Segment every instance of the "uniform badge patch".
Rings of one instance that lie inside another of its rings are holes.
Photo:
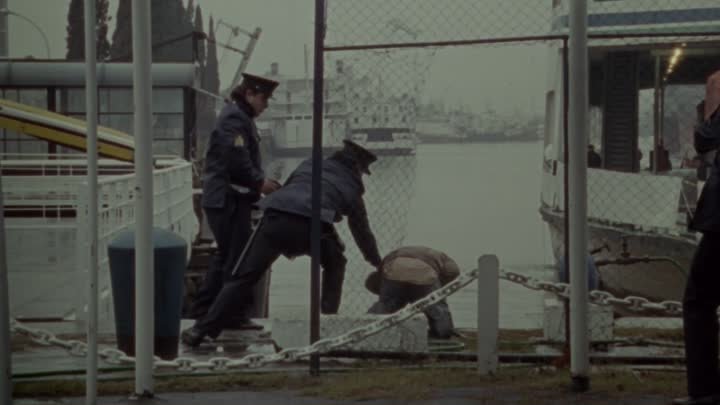
[[[244,137],[240,134],[238,134],[235,139],[234,142],[234,146],[239,147],[243,147],[245,144]]]

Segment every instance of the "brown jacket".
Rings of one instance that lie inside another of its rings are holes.
[[[381,267],[384,279],[405,282],[418,285],[433,285],[438,279],[443,286],[459,276],[460,272],[459,268],[456,262],[444,253],[427,247],[417,246],[407,246],[395,250],[390,253],[383,259]]]

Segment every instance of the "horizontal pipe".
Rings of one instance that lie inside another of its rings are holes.
[[[323,49],[326,51],[352,51],[382,49],[435,47],[491,44],[506,43],[517,43],[539,41],[566,40],[569,35],[561,34],[551,35],[523,36],[514,37],[492,38],[460,40],[394,43],[382,43],[359,45],[349,45],[327,46]],[[659,32],[603,34],[588,34],[588,39],[608,39],[641,38],[684,37],[715,36],[720,36],[720,32],[714,32],[701,31],[697,32]]]

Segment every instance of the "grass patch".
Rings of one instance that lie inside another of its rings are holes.
[[[459,369],[430,367],[417,369],[364,369],[347,372],[327,373],[316,379],[303,374],[270,373],[262,374],[230,374],[196,377],[157,377],[156,392],[280,391],[293,391],[305,396],[343,400],[357,400],[388,399],[417,400],[431,398],[443,389],[456,388],[485,388],[493,392],[507,392],[522,399],[531,400],[541,398],[567,398],[570,376],[566,370],[555,372],[539,372],[534,368],[515,368],[501,369],[497,376],[480,376],[472,369]],[[669,397],[682,394],[685,388],[684,377],[676,373],[655,373],[642,375],[624,370],[601,369],[591,375],[592,393],[612,398],[630,395],[657,395]],[[84,395],[84,381],[72,380],[21,382],[14,385],[14,397],[71,397]],[[100,381],[98,387],[100,395],[126,395],[133,391],[134,381]]]
[[[683,342],[683,330],[681,329],[645,328],[615,328],[614,333],[616,337],[631,338],[640,338],[657,340],[661,340]]]
[[[538,329],[519,330],[509,329],[500,329],[498,335],[498,349],[500,352],[515,353],[525,353],[534,352],[535,344],[531,339],[538,339],[543,337],[543,331]],[[470,352],[475,352],[477,345],[477,333],[473,330],[461,330],[462,337],[454,338],[465,344],[465,351]]]

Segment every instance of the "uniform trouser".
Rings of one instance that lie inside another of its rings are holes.
[[[223,320],[236,311],[241,311],[249,305],[247,298],[254,285],[258,282],[276,259],[281,255],[292,258],[297,256],[310,254],[310,218],[270,210],[265,213],[257,231],[238,267],[236,275],[225,283],[217,298],[208,311],[207,315],[197,321],[195,327],[198,331],[215,338],[223,329]],[[346,262],[343,252],[344,248],[332,225],[324,224],[321,242],[322,290],[321,309],[323,313],[337,313],[340,305]]]
[[[379,314],[388,314],[393,313],[403,308],[407,305],[421,299],[435,290],[441,288],[439,281],[432,285],[424,286],[384,279],[380,288],[379,300],[369,308],[368,313]],[[430,337],[437,338],[448,338],[452,337],[454,330],[452,316],[446,301],[443,300],[425,309],[424,313],[428,321]]]
[[[205,211],[207,220],[217,244],[217,250],[211,262],[200,289],[196,297],[189,315],[194,318],[199,318],[205,315],[222,289],[224,282],[229,279],[232,268],[247,242],[252,231],[251,221],[252,203],[245,197],[235,193],[228,193],[225,204],[223,208],[206,208]],[[238,311],[229,314],[227,318],[228,324],[240,322],[248,318],[238,307]]]
[[[687,282],[683,303],[683,313],[687,376],[688,394],[692,397],[702,397],[711,395],[720,394],[720,375],[718,369],[718,322],[717,311],[720,301],[720,233],[705,233],[702,237],[694,256]]]

